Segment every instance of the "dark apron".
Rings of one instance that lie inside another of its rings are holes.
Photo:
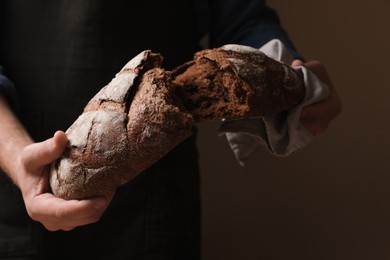
[[[19,115],[21,120],[36,141],[46,140],[57,130],[66,130],[82,111],[87,101],[115,75],[128,61],[142,50],[149,49],[160,53],[165,57],[164,68],[169,69],[192,58],[192,54],[199,49],[198,44],[197,26],[192,1],[178,0],[161,1],[157,0],[128,1],[110,0],[38,0],[34,1],[16,0],[0,0],[0,63],[5,67],[5,73],[16,85],[22,108]],[[19,191],[12,185],[4,174],[0,173],[0,259],[106,259],[200,259],[200,216],[199,177],[194,135],[175,149],[152,167],[118,190],[116,197],[99,222],[67,232],[49,232],[28,217]]]

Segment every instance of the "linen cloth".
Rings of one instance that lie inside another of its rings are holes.
[[[304,76],[305,90],[305,95],[303,101],[298,105],[289,111],[283,112],[271,117],[265,117],[251,118],[232,120],[223,120],[219,130],[219,135],[225,135],[230,146],[238,162],[244,167],[245,161],[251,157],[259,147],[264,147],[272,154],[279,156],[288,156],[309,144],[313,140],[314,136],[304,127],[300,121],[300,114],[303,107],[324,100],[329,94],[328,86],[324,83],[313,73],[305,67],[301,66],[294,69],[300,70]],[[294,59],[280,40],[274,39],[258,49],[268,56],[274,59],[290,65]]]

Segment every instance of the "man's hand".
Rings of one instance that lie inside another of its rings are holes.
[[[43,224],[45,228],[51,231],[60,230],[71,230],[78,226],[86,225],[98,221],[110,202],[112,198],[106,198],[102,197],[84,200],[73,200],[67,201],[56,197],[50,193],[49,182],[49,168],[51,163],[55,160],[60,157],[65,148],[68,141],[66,135],[62,132],[58,130],[53,137],[43,142],[30,144],[23,149],[16,161],[17,177],[15,181],[22,192],[26,208],[28,213],[31,218]]]
[[[314,135],[316,135],[325,131],[332,120],[341,113],[341,102],[336,91],[324,66],[320,62],[316,61],[310,61],[305,63],[300,60],[295,60],[292,64],[293,67],[301,66],[305,67],[314,73],[322,81],[328,86],[330,92],[328,97],[324,100],[314,104],[312,104],[303,108],[301,114],[301,121],[304,126],[308,130]]]

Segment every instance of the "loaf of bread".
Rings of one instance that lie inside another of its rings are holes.
[[[162,56],[149,50],[142,52],[126,64],[110,83],[103,88],[88,103],[83,112],[66,132],[69,140],[68,146],[62,156],[51,165],[50,184],[53,194],[64,199],[81,199],[112,194],[117,187],[129,181],[156,162],[176,146],[191,135],[194,125],[202,120],[231,119],[272,115],[296,106],[304,98],[304,87],[302,76],[288,65],[275,61],[256,49],[238,45],[227,45],[220,48],[204,50],[195,54],[194,60],[184,64],[171,71],[167,71],[162,68]]]
[[[181,102],[174,94],[174,90],[170,84],[170,73],[160,68],[162,57],[150,51],[144,51],[133,59],[117,74],[115,78],[89,101],[83,112],[66,132],[69,142],[67,147],[61,158],[52,164],[51,171],[50,184],[54,195],[67,199],[79,199],[111,194],[120,185],[132,179],[139,173],[154,163],[179,143],[192,134],[192,128],[195,122],[190,114],[182,111],[183,107]]]

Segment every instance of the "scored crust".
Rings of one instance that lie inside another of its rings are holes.
[[[180,110],[183,106],[180,100],[173,96],[174,92],[170,85],[170,73],[160,68],[162,59],[159,55],[146,51],[137,56],[124,67],[109,84],[105,87],[88,103],[83,112],[66,132],[69,142],[62,157],[53,164],[51,168],[50,184],[54,195],[66,199],[81,199],[112,194],[118,186],[127,182],[154,163],[180,142],[191,135],[194,122],[191,115]]]

